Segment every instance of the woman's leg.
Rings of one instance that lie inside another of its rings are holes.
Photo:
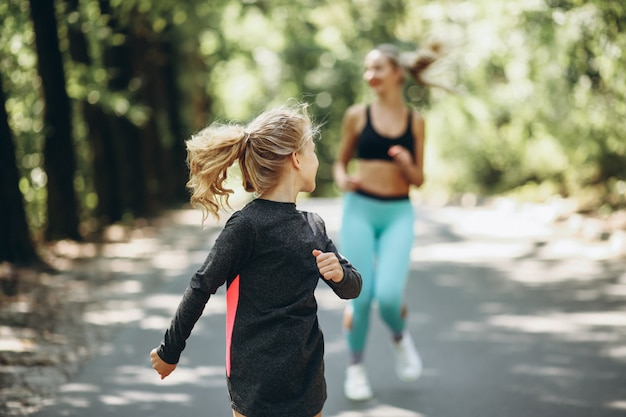
[[[395,335],[401,335],[405,326],[404,297],[405,289],[410,267],[410,256],[414,241],[413,227],[414,223],[414,213],[410,201],[392,202],[385,215],[390,216],[388,222],[379,239],[375,284],[375,296],[381,317]]]
[[[367,199],[358,195],[349,193],[344,196],[344,209],[339,240],[340,251],[355,267],[361,274],[363,283],[361,293],[356,299],[352,300],[347,312],[348,316],[345,321],[347,341],[353,357],[353,362],[360,361],[365,347],[370,320],[371,305],[374,293],[374,259],[375,237],[373,228],[368,219],[370,210]]]
[[[410,334],[405,330],[406,320],[406,313],[404,301],[405,289],[410,267],[410,256],[414,238],[413,228],[414,218],[413,210],[409,201],[404,204],[394,205],[394,210],[389,210],[388,214],[393,214],[392,220],[381,235],[376,275],[376,298],[381,316],[384,321],[393,333],[393,341],[392,346],[395,359],[395,367],[398,377],[404,381],[413,381],[420,377],[422,370],[422,362]]]

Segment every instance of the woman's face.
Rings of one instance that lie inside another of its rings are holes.
[[[396,65],[393,64],[389,57],[380,51],[376,50],[372,50],[367,55],[365,59],[365,69],[363,77],[368,84],[376,93],[380,93],[390,89],[398,88],[402,85],[403,76],[402,69]]]

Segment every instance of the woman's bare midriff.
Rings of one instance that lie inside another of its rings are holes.
[[[375,160],[364,160],[358,159],[358,176],[360,179],[360,189],[367,193],[383,197],[392,197],[408,195],[410,185],[398,166],[389,161]]]

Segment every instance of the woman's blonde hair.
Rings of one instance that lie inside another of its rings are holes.
[[[214,124],[202,130],[186,141],[187,151],[187,162],[190,172],[187,186],[192,192],[190,200],[193,206],[199,205],[203,210],[203,223],[211,213],[218,218],[220,208],[229,207],[228,198],[234,192],[223,184],[227,178],[229,168],[237,162],[240,168],[244,190],[260,195],[273,188],[279,181],[287,161],[292,153],[300,151],[307,140],[311,140],[318,130],[312,124],[307,112],[305,103],[290,107],[283,107],[267,111],[259,115],[246,126],[234,124]]]
[[[428,69],[432,68],[434,63],[444,56],[444,46],[443,42],[436,40],[432,40],[426,45],[411,52],[401,52],[396,45],[388,43],[378,45],[373,49],[380,52],[386,56],[394,66],[403,68],[415,81],[424,86],[441,88],[449,92],[458,93],[453,88],[427,79],[425,75]]]

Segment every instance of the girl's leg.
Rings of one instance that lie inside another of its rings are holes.
[[[374,259],[375,237],[373,228],[368,219],[370,210],[364,197],[349,193],[344,196],[344,211],[339,239],[340,249],[343,255],[355,266],[362,276],[362,289],[359,297],[351,301],[345,322],[347,339],[350,350],[353,355],[353,362],[359,362],[362,356],[366,341],[370,320],[371,305],[374,293]]]
[[[376,271],[375,298],[378,304],[380,316],[395,335],[401,335],[405,327],[404,294],[410,267],[410,255],[414,240],[413,226],[414,222],[414,213],[410,201],[396,202],[389,209],[387,215],[391,216],[389,222],[379,238],[378,253]]]

